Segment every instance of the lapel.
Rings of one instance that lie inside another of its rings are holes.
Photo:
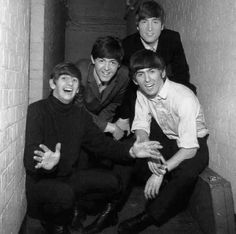
[[[90,65],[88,73],[86,92],[87,94],[86,93],[87,98],[91,98],[95,97],[100,100],[100,95],[98,87],[96,82],[94,78],[93,72],[94,66],[92,65]]]
[[[116,90],[117,82],[118,78],[117,80],[117,74],[111,81],[106,88],[101,94],[101,102],[104,103],[110,101],[110,100],[113,95],[111,95],[115,92],[113,91]]]

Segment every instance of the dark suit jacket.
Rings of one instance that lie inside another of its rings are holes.
[[[166,69],[167,75],[169,79],[178,83],[182,83],[191,89],[196,93],[196,87],[189,82],[190,75],[189,74],[189,69],[181,41],[179,33],[168,29],[164,29],[161,33],[158,42],[157,52],[159,56],[161,56],[164,61],[166,65]],[[123,61],[124,65],[128,66],[131,55],[140,50],[145,49],[141,41],[140,37],[139,32],[137,32],[124,38],[122,42],[125,53]],[[131,82],[127,92],[125,100],[120,110],[120,116],[123,118],[129,118],[133,119],[134,111],[134,107],[135,103],[137,86],[136,86]]]
[[[94,121],[103,132],[108,122],[111,122],[115,116],[117,107],[121,105],[129,82],[128,70],[125,66],[121,66],[106,88],[102,93],[99,93],[99,90],[93,74],[94,69],[94,65],[88,60],[83,59],[77,63],[77,67],[81,70],[82,77],[83,97],[84,103],[87,109],[93,116]]]
[[[157,51],[158,55],[162,57],[167,67],[167,75],[170,80],[180,83],[185,83],[189,82],[189,69],[181,41],[179,33],[168,29],[164,29],[161,33],[160,38],[159,36]],[[123,45],[125,53],[123,63],[128,66],[131,55],[141,49],[145,49],[141,41],[139,33],[138,32],[127,37],[123,41]]]

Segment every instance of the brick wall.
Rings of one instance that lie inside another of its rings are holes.
[[[0,234],[18,233],[20,225],[24,216],[26,206],[24,192],[24,171],[22,161],[24,142],[25,119],[28,100],[28,75],[29,53],[29,19],[30,15],[29,4],[29,0],[0,0]]]
[[[202,104],[205,111],[206,119],[210,132],[209,144],[210,152],[210,167],[231,182],[235,202],[236,200],[236,146],[235,142],[236,136],[236,38],[236,0],[183,0],[179,1],[173,0],[160,0],[167,13],[167,26],[180,32],[188,61],[190,66],[191,80],[198,88],[198,96]]]

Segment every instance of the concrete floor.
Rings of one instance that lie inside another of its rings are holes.
[[[172,219],[167,223],[160,228],[153,226],[149,228],[142,232],[142,234],[203,234],[195,220],[192,217],[188,211],[181,213],[177,216]],[[142,211],[145,203],[142,188],[136,186],[132,192],[123,210],[119,214],[119,220],[122,221],[137,214],[137,213]],[[22,229],[18,234],[45,234],[38,220],[32,219],[28,217],[27,218],[25,223],[22,227]],[[110,227],[104,230],[101,234],[117,234],[117,226],[113,226],[115,227]],[[91,222],[95,217],[89,216],[84,224],[86,225]],[[76,232],[72,234],[77,234]]]

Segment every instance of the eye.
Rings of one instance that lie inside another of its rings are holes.
[[[99,63],[103,63],[104,61],[104,59],[100,58],[98,58],[95,60]]]
[[[156,71],[156,69],[153,69],[149,70],[149,73],[154,74]]]
[[[111,65],[116,66],[118,66],[118,62],[116,60],[112,60],[114,61],[111,61]]]
[[[140,21],[140,24],[144,24],[148,21],[145,19],[144,19]]]
[[[136,73],[136,78],[142,78],[143,77],[143,73],[139,72]]]
[[[73,77],[72,80],[74,83],[78,83],[78,79],[75,77]]]

